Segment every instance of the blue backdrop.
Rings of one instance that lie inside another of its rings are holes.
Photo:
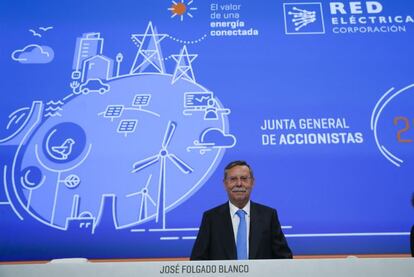
[[[285,1],[211,0],[29,1],[2,1],[0,5],[1,62],[0,103],[0,260],[40,260],[65,257],[124,258],[189,257],[203,211],[227,200],[222,184],[223,168],[231,160],[244,159],[252,165],[256,179],[253,200],[277,208],[285,234],[294,254],[376,254],[409,252],[409,232],[414,211],[410,205],[414,156],[414,80],[412,76],[414,20],[414,4],[403,1]]]

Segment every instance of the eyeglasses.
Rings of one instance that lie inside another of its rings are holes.
[[[241,177],[235,176],[227,176],[225,180],[231,183],[235,183],[239,180],[244,183],[245,183],[251,180],[253,178],[250,176],[239,176]]]

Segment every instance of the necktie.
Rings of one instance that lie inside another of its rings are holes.
[[[241,209],[240,209],[235,213],[239,216],[240,220],[238,228],[236,245],[237,247],[237,259],[240,260],[246,260],[248,259],[247,254],[247,234],[245,215],[245,211]]]

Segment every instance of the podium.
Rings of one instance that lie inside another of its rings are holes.
[[[273,277],[277,276],[290,277],[296,276],[319,277],[364,277],[368,276],[377,277],[384,276],[391,277],[412,277],[414,273],[414,259],[410,258],[347,258],[343,259],[304,259],[282,260],[258,260],[236,261],[195,261],[141,262],[92,262],[73,260],[43,264],[0,265],[0,277],[42,277],[47,276],[70,277],[134,277],[143,276],[147,277],[164,276],[193,276],[205,277],[230,276]]]

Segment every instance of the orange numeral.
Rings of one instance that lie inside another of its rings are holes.
[[[407,117],[399,116],[397,117],[395,117],[393,121],[394,125],[397,125],[399,121],[401,121],[403,122],[405,127],[402,129],[398,130],[397,135],[397,141],[400,143],[411,143],[414,141],[411,139],[406,139],[402,138],[402,134],[406,132],[410,129],[410,123],[408,118]]]

